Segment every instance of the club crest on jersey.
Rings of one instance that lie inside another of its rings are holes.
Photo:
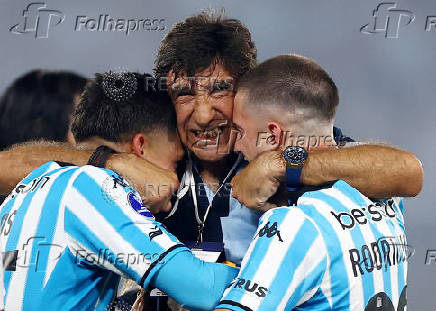
[[[137,197],[135,193],[131,192],[129,192],[128,195],[128,201],[131,207],[138,213],[143,216],[150,218],[154,218],[154,217],[151,213],[138,197]]]

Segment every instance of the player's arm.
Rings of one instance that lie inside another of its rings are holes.
[[[92,152],[80,150],[74,148],[65,143],[40,141],[32,142],[14,145],[10,149],[0,152],[0,194],[7,194],[12,191],[16,184],[31,172],[45,163],[52,161],[58,161],[70,163],[81,166],[86,164]]]
[[[307,165],[303,170],[302,175],[302,183],[315,186],[327,181],[342,179],[359,190],[368,197],[376,198],[399,197],[413,197],[419,194],[423,185],[423,170],[422,165],[418,158],[412,153],[385,145],[375,145],[365,144],[349,147],[343,147],[338,149],[324,150],[310,152]]]
[[[109,170],[85,166],[80,171],[66,194],[65,213],[65,228],[69,249],[78,263],[97,265],[133,280],[142,287],[157,287],[165,292],[179,303],[193,310],[211,310],[218,303],[223,291],[237,274],[237,269],[219,264],[204,262],[198,259],[157,221],[142,203],[135,190],[128,185],[120,176]]]
[[[86,165],[93,151],[82,150],[72,147],[67,144],[54,142],[44,142],[40,141],[15,145],[11,149],[0,152],[0,194],[6,194],[10,193],[15,185],[32,171],[48,161],[58,161],[73,164],[77,166]],[[132,154],[124,153],[119,153],[110,156],[106,162],[106,167],[115,171],[126,178],[135,188],[140,193],[141,197],[154,212],[162,211],[168,211],[171,207],[170,201],[171,197],[171,189],[177,189],[178,185],[178,180],[175,173],[160,168],[147,161]],[[154,189],[158,189],[161,191],[151,191],[147,185],[155,185]],[[159,185],[165,185],[165,187],[159,187]]]
[[[265,311],[293,310],[295,306],[302,304],[316,293],[320,288],[326,272],[327,262],[327,255],[326,246],[320,232],[313,222],[309,219],[299,209],[281,208],[275,208],[265,213],[261,218],[258,230],[242,262],[241,269],[236,279],[225,292],[216,310],[232,310],[237,311],[250,310],[254,311],[258,310]]]
[[[310,151],[302,172],[301,181],[303,185],[315,186],[330,181],[342,179],[369,197],[378,198],[383,198],[396,196],[401,197],[408,197],[415,196],[421,191],[423,183],[423,171],[421,163],[412,153],[387,146],[366,144],[356,146]],[[249,208],[261,208],[266,205],[269,198],[275,194],[281,182],[285,181],[286,164],[280,151],[269,151],[261,154],[236,176],[232,179],[232,195]],[[252,180],[263,180],[263,183],[252,183]]]
[[[224,291],[236,276],[239,270],[222,264],[205,262],[195,257],[190,251],[178,253],[167,262],[165,262],[150,282],[152,286],[158,288],[174,299],[182,306],[192,310],[213,310],[218,303]]]

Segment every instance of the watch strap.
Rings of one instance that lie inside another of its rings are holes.
[[[301,186],[301,182],[300,182],[302,171],[303,166],[290,167],[288,164],[286,167],[286,187],[288,191],[293,191]]]
[[[101,146],[97,147],[91,156],[87,164],[102,168],[104,168],[105,163],[108,157],[112,154],[116,153],[117,152],[109,147],[105,146]]]

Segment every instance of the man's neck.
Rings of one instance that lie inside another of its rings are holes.
[[[106,146],[116,151],[117,152],[128,152],[128,144],[126,143],[122,143],[110,142],[98,137],[91,137],[85,141],[78,143],[77,144],[78,147],[87,150],[93,150],[102,145]]]
[[[224,157],[224,158],[217,161],[206,161],[198,159],[197,162],[197,166],[201,177],[203,181],[211,190],[216,191],[221,183],[228,173],[230,168],[233,163],[230,163],[230,159],[229,156]]]

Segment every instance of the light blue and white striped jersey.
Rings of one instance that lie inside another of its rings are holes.
[[[270,210],[262,216],[255,236],[242,262],[241,271],[230,287],[226,289],[218,308],[233,310],[260,310],[264,311],[295,310],[312,310],[405,311],[406,301],[407,248],[405,233],[402,202],[393,199],[382,202],[373,202],[343,181],[337,181],[329,188],[304,193],[298,200],[296,206],[281,207]]]
[[[121,276],[132,279],[145,288],[163,263],[179,252],[188,250],[158,222],[154,218],[142,203],[136,191],[128,185],[124,179],[110,170],[87,166],[82,167],[70,166],[61,167],[57,162],[49,162],[34,171],[22,181],[8,197],[1,207],[0,245],[4,258],[4,268],[5,310],[106,310],[116,293]]]

